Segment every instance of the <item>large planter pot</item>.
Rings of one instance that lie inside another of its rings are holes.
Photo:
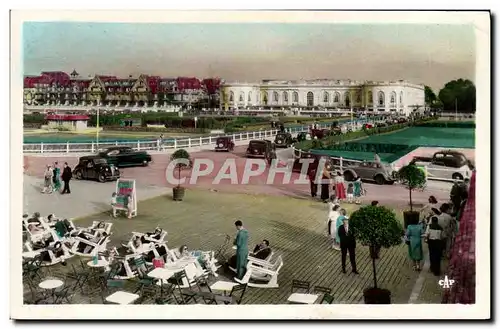
[[[391,304],[391,293],[390,291],[386,289],[374,288],[368,288],[363,291],[364,301],[365,304]]]
[[[185,188],[180,186],[178,186],[173,188],[173,200],[176,201],[182,201],[184,197],[185,193]]]
[[[403,211],[404,223],[404,228],[406,231],[407,226],[412,223],[416,224],[417,222],[418,224],[419,220],[420,213],[416,211],[405,211],[404,213]]]

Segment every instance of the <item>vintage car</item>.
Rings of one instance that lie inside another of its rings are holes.
[[[462,180],[467,177],[471,177],[474,167],[472,163],[463,153],[450,150],[437,151],[432,157],[414,157],[415,164],[426,167],[429,179],[448,180]]]
[[[246,151],[246,157],[250,158],[254,158],[256,157],[260,158],[264,158],[269,161],[276,158],[275,146],[274,143],[268,140],[251,140],[248,147]]]
[[[229,152],[234,150],[234,146],[235,146],[234,142],[231,137],[227,136],[222,136],[224,137],[218,137],[216,140],[215,151],[227,151]]]
[[[98,155],[103,158],[107,159],[108,163],[116,166],[117,167],[134,166],[138,165],[147,166],[152,160],[151,155],[144,151],[136,151],[132,148],[127,146],[114,146],[106,148],[99,151]]]
[[[353,181],[359,177],[363,180],[374,181],[380,185],[389,184],[393,184],[396,180],[396,172],[389,164],[379,163],[375,161],[365,161],[361,162],[347,161],[343,161],[342,168],[345,181]],[[336,162],[335,167],[338,171],[340,169],[340,165]]]
[[[275,136],[275,140],[274,143],[276,147],[282,148],[284,147],[285,148],[290,147],[293,143],[294,142],[291,134],[286,132],[284,133],[279,133]]]
[[[82,179],[89,180],[98,180],[99,182],[114,181],[120,178],[120,173],[119,169],[112,164],[109,164],[106,158],[101,157],[97,155],[91,156],[85,156],[79,158],[79,162],[73,170],[73,177],[80,180]]]
[[[311,131],[311,135],[312,139],[321,139],[326,137],[332,135],[332,131],[329,129],[312,129]]]
[[[307,135],[309,134],[305,132],[302,132],[298,133],[296,138],[294,139],[298,142],[304,141],[307,140]]]

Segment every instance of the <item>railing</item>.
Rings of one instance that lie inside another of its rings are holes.
[[[223,134],[210,136],[194,137],[175,139],[167,139],[162,142],[158,140],[120,141],[110,142],[72,143],[68,142],[64,143],[40,143],[32,144],[28,143],[23,145],[23,153],[33,154],[48,153],[92,153],[96,152],[100,149],[112,146],[129,146],[136,150],[154,150],[158,151],[173,150],[184,148],[207,148],[214,145],[217,137],[227,136],[231,137],[234,142],[248,141],[254,139],[264,139],[274,137],[280,130],[266,130],[264,131],[255,131],[230,134]],[[303,132],[308,132],[309,126],[299,126],[297,127],[287,127],[286,130],[293,134]],[[329,128],[331,123],[318,124],[320,128]],[[345,124],[339,126],[348,126]]]

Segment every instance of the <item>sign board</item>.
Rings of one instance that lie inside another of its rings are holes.
[[[132,198],[131,200],[132,206],[132,217],[135,217],[137,214],[137,206],[136,187],[135,180],[129,179],[123,179],[119,178],[116,183],[116,193],[117,195],[116,200],[116,204],[115,209],[121,210],[128,211],[128,206],[127,198],[130,194]]]

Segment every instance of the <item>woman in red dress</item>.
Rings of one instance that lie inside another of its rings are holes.
[[[335,186],[336,196],[338,200],[345,200],[346,198],[346,192],[345,188],[344,179],[341,173],[339,172],[338,172],[336,177],[335,178]]]

